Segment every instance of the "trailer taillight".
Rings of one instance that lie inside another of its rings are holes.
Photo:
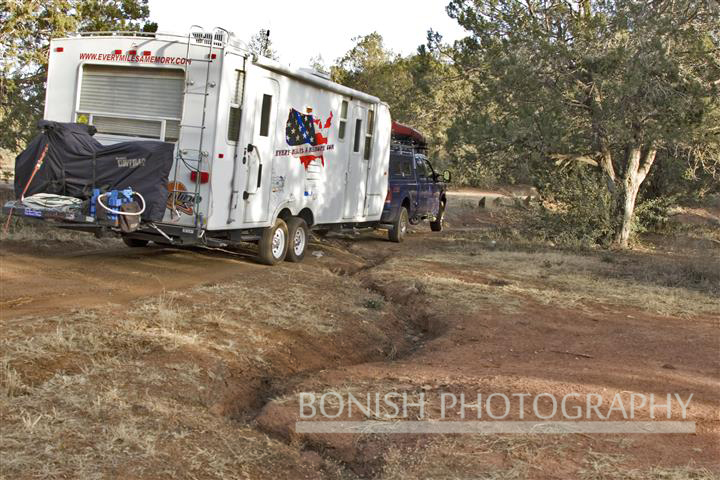
[[[207,183],[209,180],[209,172],[205,171],[200,171],[199,174],[199,180],[201,184]],[[193,182],[197,182],[198,180],[198,172],[196,171],[192,171],[190,175]]]
[[[135,56],[137,53],[137,51],[135,50],[129,50],[128,53],[128,55]]]
[[[118,55],[122,54],[122,50],[118,49],[116,49],[115,51],[114,49],[114,54],[117,55]]]
[[[142,54],[144,56],[149,56],[151,55],[151,51],[143,51]]]
[[[209,54],[208,57],[211,59],[216,59],[217,56],[214,52],[213,54]]]
[[[54,50],[57,52],[63,52],[64,50],[64,48],[62,47],[58,47]]]

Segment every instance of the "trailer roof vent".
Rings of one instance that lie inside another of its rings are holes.
[[[214,34],[209,32],[192,32],[193,37],[194,37],[196,42],[201,44],[208,45],[213,41],[213,46],[220,47],[224,46],[226,40],[226,36],[225,32],[217,31]]]
[[[326,80],[331,80],[331,75],[328,73],[319,71],[309,67],[305,67],[307,68],[300,68],[299,70],[305,73],[306,73],[322,78]]]

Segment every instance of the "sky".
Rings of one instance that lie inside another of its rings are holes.
[[[187,33],[191,25],[195,24],[210,30],[217,25],[235,33],[239,39],[246,41],[261,28],[270,30],[272,44],[282,62],[297,67],[308,66],[310,59],[320,54],[326,65],[330,65],[354,46],[351,38],[377,31],[382,35],[386,47],[397,53],[405,55],[415,52],[418,45],[425,43],[427,30],[431,28],[443,35],[444,40],[449,42],[463,37],[463,29],[446,14],[445,7],[450,0],[331,0],[310,2],[301,0],[149,0],[151,20],[158,23],[158,32]]]

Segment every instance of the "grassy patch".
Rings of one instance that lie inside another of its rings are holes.
[[[439,297],[473,308],[498,305],[511,314],[519,296],[526,296],[543,303],[590,311],[597,302],[623,307],[637,308],[654,314],[687,318],[694,315],[719,313],[716,299],[720,291],[720,260],[688,258],[668,260],[650,255],[624,254],[615,256],[554,251],[510,251],[484,248],[480,243],[464,243],[460,246],[451,241],[447,246],[411,259],[404,259],[381,272],[386,278],[407,276],[411,273],[434,271],[423,274],[423,282]]]
[[[554,472],[553,468],[547,466],[545,460],[550,456],[563,458],[567,449],[566,438],[539,437],[530,435],[496,436],[471,435],[458,437],[445,437],[431,442],[428,446],[413,449],[391,450],[386,454],[383,473],[380,478],[384,480],[396,480],[409,478],[430,479],[442,478],[447,479],[480,478],[489,480],[531,478]]]

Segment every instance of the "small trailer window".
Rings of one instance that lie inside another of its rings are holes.
[[[368,122],[366,135],[365,140],[364,157],[365,161],[370,159],[372,143],[372,138],[374,126],[374,111],[369,109],[368,114]]]
[[[182,114],[184,87],[184,71],[179,69],[86,64],[83,66],[78,109],[76,116],[77,121],[86,121],[94,125],[100,134],[176,141],[179,137],[180,123]]]
[[[243,90],[244,76],[244,72],[240,70],[235,70],[235,82],[229,111],[227,137],[228,141],[237,142],[240,133],[241,113]]]
[[[345,100],[343,100],[341,105],[340,118],[338,138],[342,141],[345,137],[346,126],[347,120],[348,102]]]
[[[269,133],[270,114],[272,105],[272,95],[264,94],[262,104],[261,111],[260,132],[260,136],[268,137]]]
[[[353,152],[357,153],[358,152],[360,151],[360,142],[362,131],[362,119],[356,119],[356,122],[354,136],[354,141]]]

